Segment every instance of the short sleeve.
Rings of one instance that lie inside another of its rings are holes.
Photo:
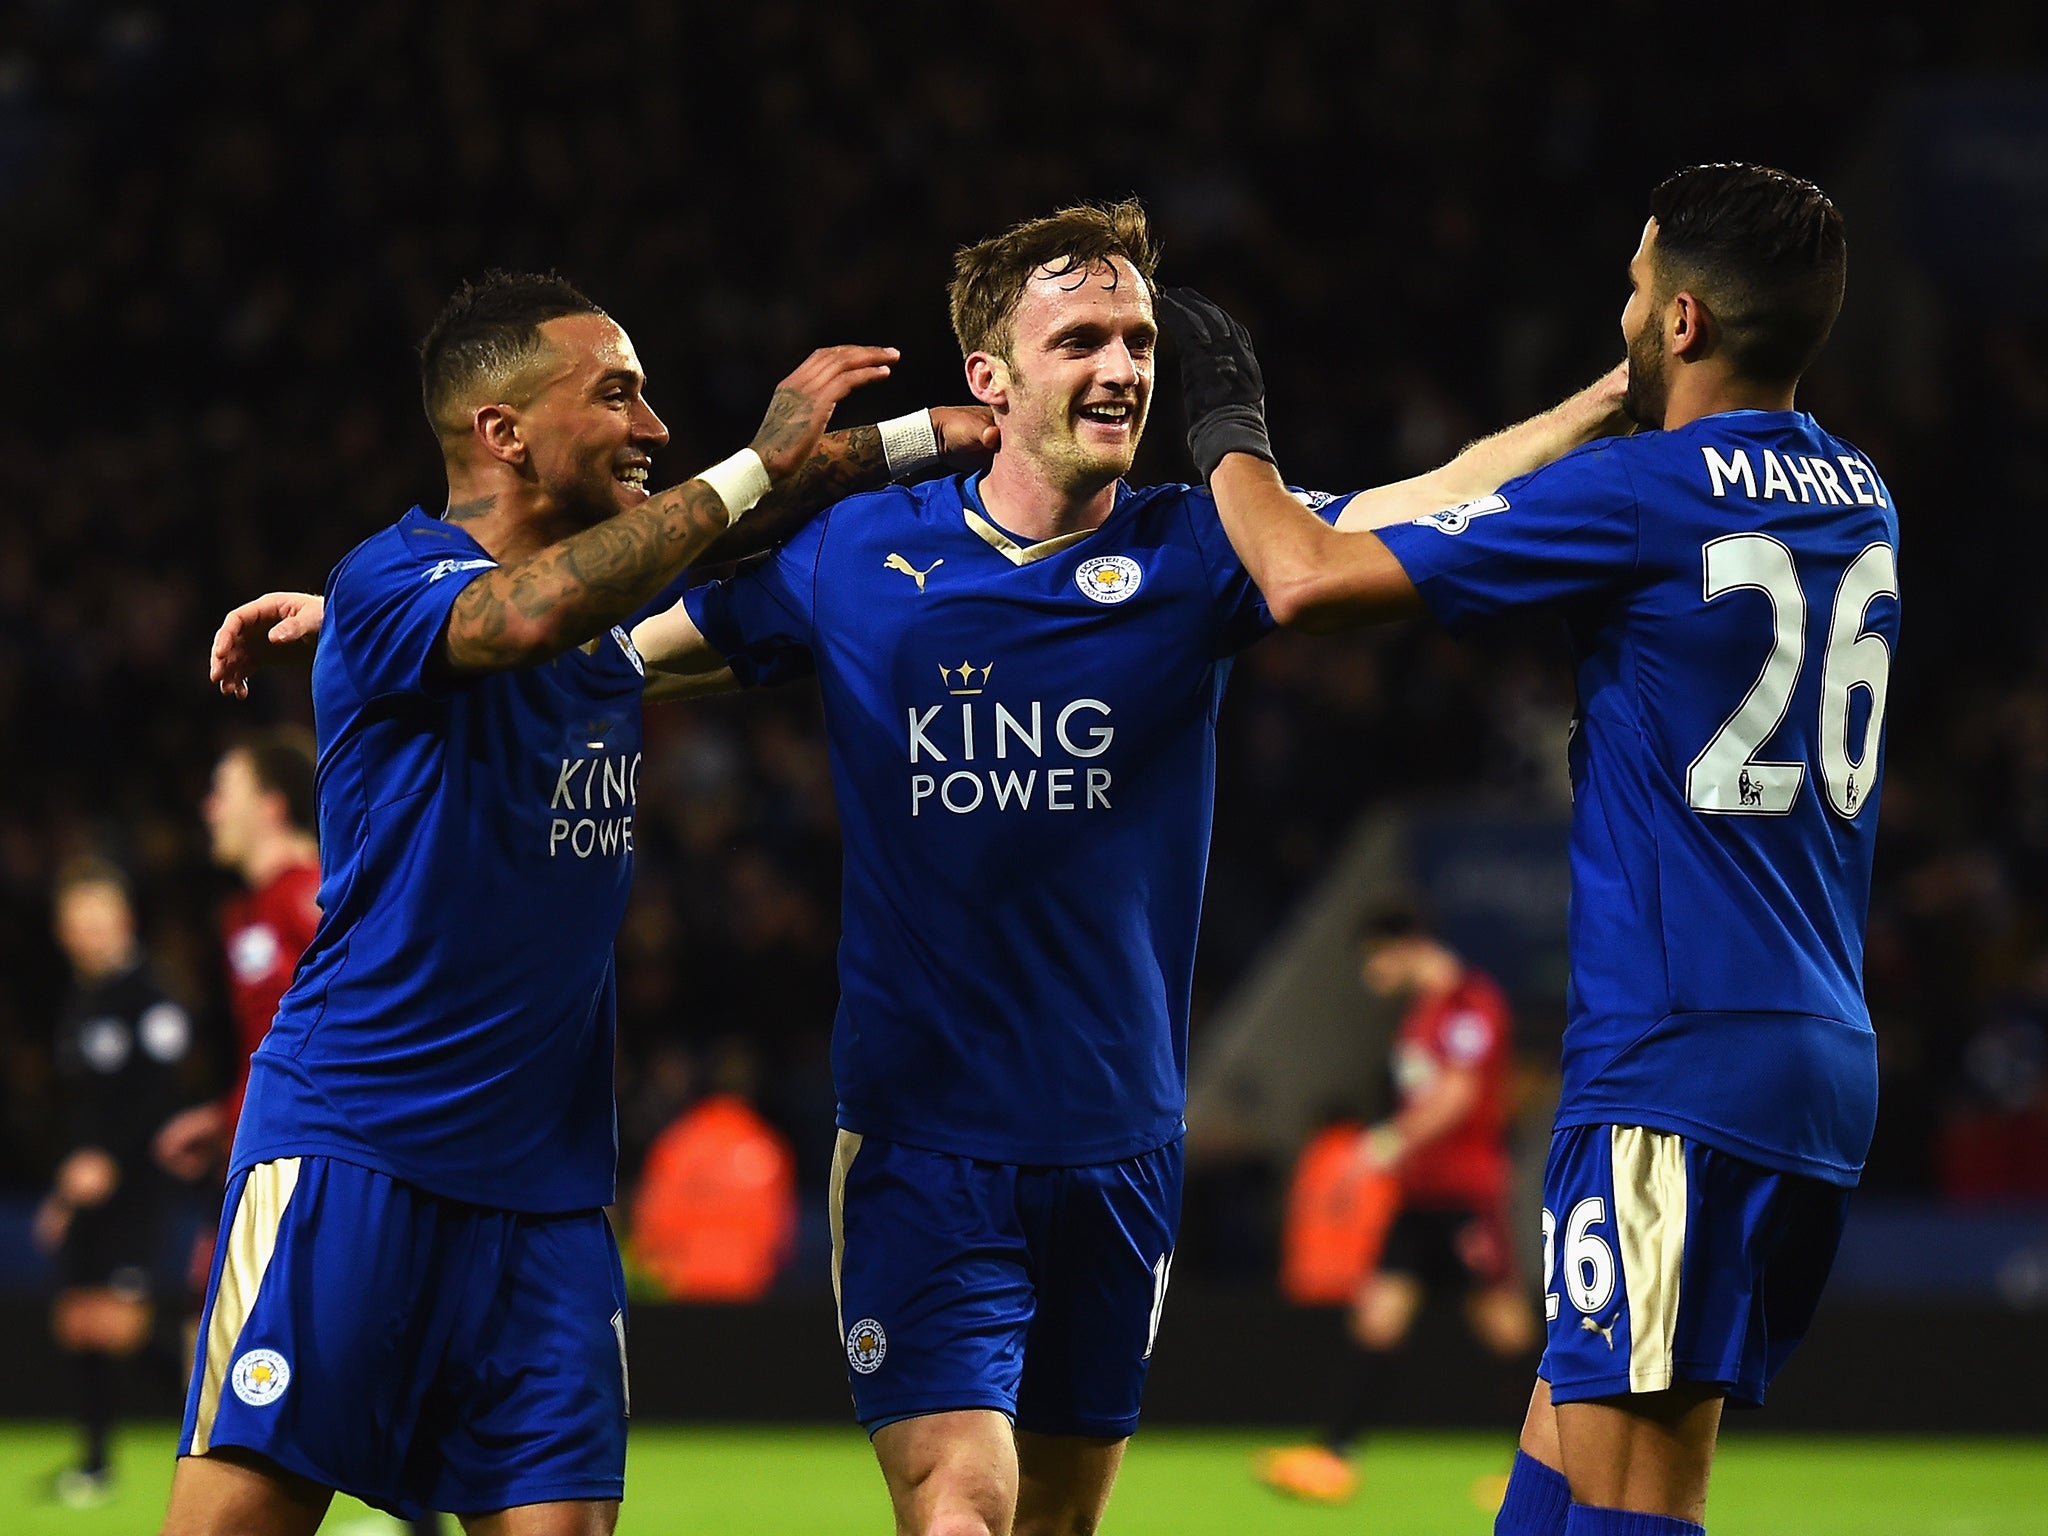
[[[695,588],[683,595],[686,610],[706,640],[724,657],[742,686],[767,686],[807,675],[815,669],[812,657],[816,584],[831,512],[810,521],[772,554],[743,568],[731,578]]]
[[[1511,610],[1567,602],[1609,590],[1636,566],[1639,541],[1639,510],[1618,441],[1589,444],[1544,469],[1507,483],[1499,492],[1414,521],[1377,530],[1435,617],[1448,628],[1464,629]]]
[[[444,691],[430,683],[427,665],[441,643],[452,607],[466,585],[497,565],[471,542],[460,554],[439,540],[424,551],[417,547],[418,532],[403,523],[391,533],[365,544],[335,570],[329,584],[321,645],[335,649],[350,681],[364,699],[399,694],[437,694]]]
[[[1189,492],[1186,499],[1193,535],[1210,574],[1218,641],[1216,656],[1234,655],[1276,627],[1266,602],[1225,533],[1211,493],[1204,489]],[[1339,495],[1290,487],[1291,493],[1319,518],[1334,525],[1351,498],[1351,493]]]

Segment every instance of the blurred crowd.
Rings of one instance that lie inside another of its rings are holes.
[[[247,724],[309,717],[303,677],[270,675],[246,706],[215,698],[203,677],[207,637],[229,603],[274,586],[316,587],[346,548],[442,487],[409,347],[457,279],[489,265],[560,267],[631,330],[674,438],[655,474],[679,478],[748,438],[775,380],[816,343],[881,340],[905,349],[899,377],[849,406],[851,421],[963,396],[942,297],[954,247],[1066,200],[1138,192],[1155,212],[1171,280],[1198,283],[1238,311],[1261,343],[1277,447],[1296,482],[1338,491],[1416,471],[1596,375],[1618,356],[1624,266],[1655,179],[1697,158],[1774,159],[1835,191],[1855,250],[1845,321],[1802,401],[1885,470],[1902,511],[1907,620],[1889,703],[1890,762],[1867,978],[1883,1047],[1885,1101],[1872,1185],[1961,1196],[2048,1195],[2048,471],[2048,308],[1949,271],[1900,170],[1902,119],[1929,88],[2009,87],[2048,29],[2029,5],[1864,6],[1846,33],[1780,7],[1770,47],[1692,54],[1703,76],[1675,77],[1655,7],[1167,3],[1092,9],[624,2],[599,11],[523,0],[213,3],[23,0],[0,11],[0,347],[14,381],[0,439],[0,1187],[32,1194],[51,1168],[51,1031],[66,977],[50,936],[50,882],[67,856],[98,851],[129,869],[160,973],[202,1015],[219,1010],[218,901],[197,808],[219,748]],[[793,1145],[798,1187],[821,1190],[829,1156],[838,844],[816,701],[807,686],[650,713],[636,893],[621,941],[621,1126],[627,1167],[723,1073]],[[1402,796],[1463,794],[1557,807],[1571,686],[1556,638],[1540,625],[1480,647],[1418,629],[1348,642],[1276,636],[1241,662],[1220,731],[1219,815],[1197,994],[1196,1033],[1359,812]],[[1185,477],[1171,377],[1164,379],[1140,475]]]

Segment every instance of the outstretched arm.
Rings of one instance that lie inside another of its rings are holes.
[[[899,479],[984,468],[1000,439],[991,411],[981,406],[944,406],[929,409],[929,452],[919,452],[915,434],[890,433],[890,439],[912,438],[910,449],[885,449],[885,425],[849,429],[824,435],[799,467],[785,481],[774,486],[751,513],[714,538],[694,558],[707,562],[739,559],[774,546],[821,508],[843,497]],[[309,593],[273,592],[238,606],[225,617],[212,643],[209,677],[225,695],[246,699],[250,673],[294,653],[310,654],[324,617],[324,599]],[[649,682],[649,700],[685,695],[673,679]],[[696,686],[691,693],[716,690]]]
[[[1321,633],[1414,616],[1425,611],[1414,585],[1386,545],[1370,531],[1470,500],[1620,425],[1619,402],[1626,385],[1625,365],[1555,409],[1473,445],[1437,471],[1357,496],[1334,528],[1312,514],[1290,493],[1275,466],[1263,416],[1263,379],[1248,333],[1219,307],[1191,289],[1170,289],[1161,294],[1160,318],[1180,351],[1191,453],[1213,493],[1227,536],[1280,624]]]
[[[633,643],[649,670],[643,698],[650,702],[698,697],[732,691],[739,685],[727,661],[704,637],[680,599],[670,608],[643,620],[632,630]]]
[[[819,445],[834,408],[854,387],[886,376],[896,351],[888,348],[838,347],[819,350],[778,386],[760,430],[747,450],[719,467],[547,548],[515,566],[495,568],[472,580],[454,601],[438,654],[438,666],[446,675],[457,676],[536,665],[600,634],[644,605],[767,493],[800,477]]]
[[[934,407],[892,423],[847,429],[825,435],[797,472],[769,492],[747,517],[714,541],[698,558],[706,564],[737,560],[775,547],[818,511],[844,497],[879,488],[895,480],[923,478],[933,473],[971,471],[988,466],[999,438],[991,409],[979,406]],[[917,415],[926,416],[928,437],[918,444]],[[910,449],[897,446],[906,436],[913,440]],[[887,431],[909,423],[909,431]]]
[[[1417,616],[1426,611],[1414,585],[1386,545],[1371,530],[1339,531],[1315,516],[1289,490],[1273,465],[1246,452],[1228,453],[1209,480],[1227,537],[1266,601],[1276,623],[1318,634]]]
[[[1372,529],[1409,521],[1485,496],[1510,480],[1542,468],[1588,442],[1628,430],[1628,420],[1621,409],[1629,378],[1625,360],[1604,376],[1552,408],[1470,444],[1449,462],[1424,474],[1357,493],[1346,506],[1335,527],[1341,530]]]

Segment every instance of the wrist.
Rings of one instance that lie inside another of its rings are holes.
[[[1273,464],[1277,464],[1268,436],[1261,405],[1255,404],[1228,404],[1209,409],[1189,425],[1187,437],[1190,453],[1201,481],[1206,484],[1228,453],[1245,453]]]
[[[894,481],[923,468],[941,456],[940,438],[929,408],[877,423],[888,475]]]
[[[750,447],[742,450],[699,474],[696,478],[712,488],[725,508],[728,528],[736,523],[743,514],[753,508],[771,490],[772,482],[759,452]]]

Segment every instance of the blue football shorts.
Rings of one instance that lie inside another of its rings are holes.
[[[375,1171],[327,1157],[305,1156],[256,1164],[229,1183],[200,1325],[200,1352],[188,1393],[179,1455],[233,1445],[410,1520],[431,1509],[469,1515],[554,1500],[616,1500],[623,1494],[627,1407],[624,1283],[616,1245],[603,1210],[541,1215],[460,1204]]]
[[[1164,1301],[1180,1213],[1183,1156],[1180,1139],[1128,1160],[1100,1165],[1033,1167],[988,1162],[840,1132],[831,1185],[834,1283],[856,1416],[870,1435],[893,1422],[939,1412],[991,1408],[1032,1432],[1116,1439],[1132,1434]]]
[[[1547,1347],[1539,1369],[1557,1403],[1660,1391],[1682,1381],[1720,1385],[1731,1405],[1755,1407],[1809,1326],[1837,1250],[1851,1189],[1765,1167],[1679,1135],[1631,1126],[1593,1125],[1561,1128],[1553,1133],[1544,1180],[1543,1229]]]

